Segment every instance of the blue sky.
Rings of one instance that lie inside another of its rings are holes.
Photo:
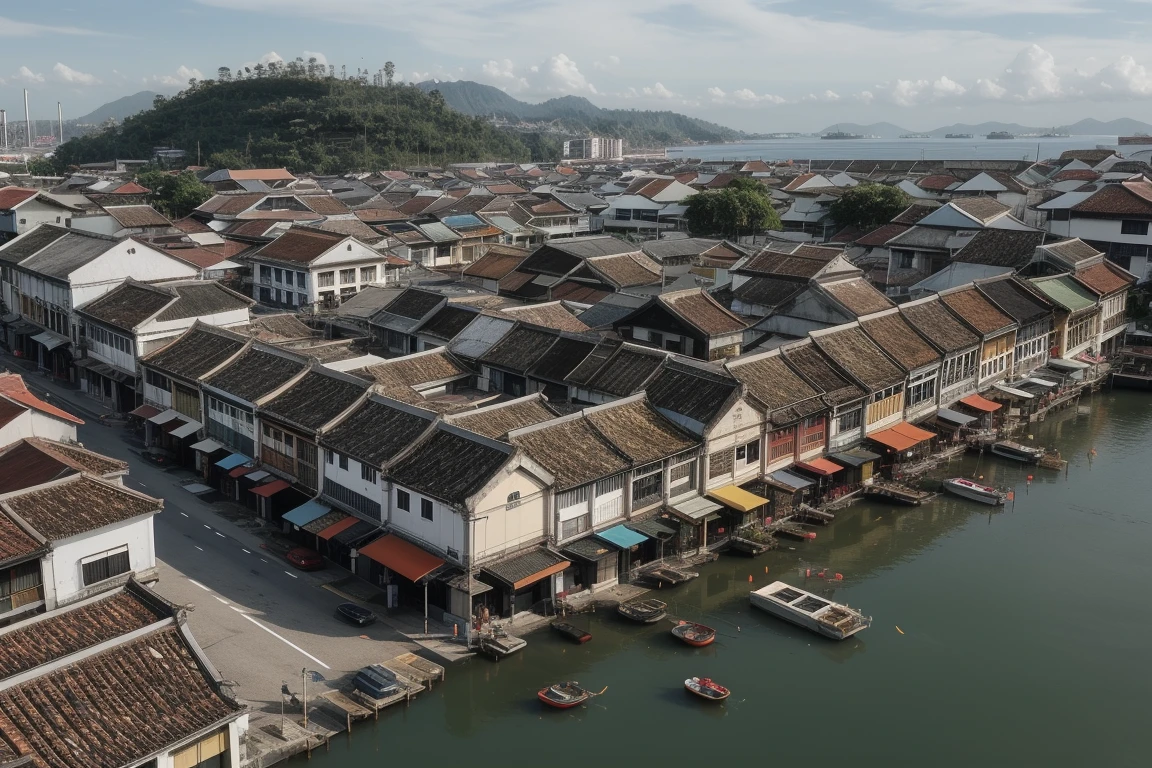
[[[34,117],[54,116],[56,100],[64,103],[65,116],[79,116],[110,100],[142,90],[175,91],[191,77],[214,77],[218,66],[237,67],[263,60],[314,56],[328,63],[375,71],[390,59],[403,79],[471,79],[495,85],[528,102],[566,94],[584,95],[601,106],[673,110],[753,131],[818,130],[831,123],[889,121],[914,130],[993,119],[1043,125],[1128,116],[1152,121],[1152,50],[1145,42],[1152,24],[1152,0],[529,0],[340,0],[108,0],[51,7],[9,3],[0,10],[0,107],[22,117],[22,88],[29,87]]]

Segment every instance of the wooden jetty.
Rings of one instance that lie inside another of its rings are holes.
[[[1042,468],[1060,471],[1065,469],[1068,465],[1067,461],[1062,459],[1058,451],[1053,451],[1047,453],[1039,459],[1038,466]]]
[[[734,536],[730,539],[729,546],[729,550],[748,555],[758,555],[778,547],[778,541],[773,537],[767,537],[763,540],[748,538],[741,536]]]
[[[381,665],[393,672],[396,676],[431,688],[431,683],[435,681],[442,681],[445,676],[445,668],[412,653],[406,653],[385,662]]]
[[[919,506],[925,501],[931,498],[934,494],[926,491],[922,491],[900,483],[878,480],[863,488],[863,495],[869,499],[885,501],[896,504],[911,506]]]
[[[699,573],[678,568],[664,564],[655,567],[642,570],[638,576],[659,586],[675,586],[686,582],[698,577]]]
[[[1130,346],[1122,349],[1120,362],[1110,372],[1110,382],[1112,387],[1126,388],[1144,390],[1152,390],[1152,348],[1146,347],[1134,347]]]
[[[779,536],[782,535],[801,540],[808,540],[816,538],[816,534],[806,529],[801,525],[789,519],[775,523],[771,526],[772,533]]]
[[[792,519],[799,522],[825,525],[835,521],[835,514],[831,512],[818,509],[805,503],[801,503],[793,514]]]

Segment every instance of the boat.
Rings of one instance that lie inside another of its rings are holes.
[[[945,139],[972,139],[974,134],[963,133],[949,133],[945,135]]]
[[[1012,441],[1002,440],[992,444],[990,448],[991,453],[1006,458],[1026,463],[1037,464],[1046,452],[1042,449],[1028,446]]]
[[[648,599],[621,603],[618,607],[618,613],[631,620],[643,623],[656,623],[666,616],[667,604],[658,600]]]
[[[561,621],[552,621],[551,628],[579,644],[585,643],[592,639],[592,634],[571,624]]]
[[[480,649],[493,656],[498,661],[523,649],[528,644],[521,638],[510,635],[501,627],[497,626],[479,638]]]
[[[822,135],[820,139],[827,140],[857,140],[865,138],[863,134],[856,134],[840,131],[834,131]]]
[[[869,627],[872,619],[846,605],[835,603],[781,581],[777,581],[750,593],[751,605],[775,616],[832,639],[843,640]]]
[[[933,494],[895,482],[876,480],[871,484],[864,487],[862,493],[866,498],[884,501],[895,504],[910,506],[919,506]]]
[[[908,134],[903,134],[898,137],[901,139],[927,139],[931,138],[928,134],[920,133],[912,133]]]
[[[729,550],[753,556],[761,554],[775,548],[778,544],[778,540],[769,536],[766,541],[738,536],[733,536],[729,541]]]
[[[995,488],[979,484],[965,478],[957,478],[945,479],[942,483],[944,490],[967,499],[990,505],[1003,505],[1006,500],[1006,495]]]
[[[597,693],[588,690],[582,687],[575,680],[556,684],[540,690],[537,695],[539,700],[551,707],[562,709],[567,709],[575,707],[595,696],[603,694],[607,687]]]
[[[986,138],[992,140],[1004,140],[1017,138],[1014,135],[1006,131],[995,131],[987,134]]]
[[[692,677],[685,680],[684,685],[686,690],[702,698],[712,701],[722,701],[730,696],[730,690],[716,683],[708,678],[704,678]]]
[[[641,577],[659,587],[668,586],[676,586],[696,578],[700,574],[696,572],[679,569],[667,565],[664,565],[642,571]]]
[[[681,621],[671,629],[673,635],[687,644],[696,647],[704,647],[713,643],[716,637],[716,630],[703,624]]]

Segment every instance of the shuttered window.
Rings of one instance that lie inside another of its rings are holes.
[[[92,585],[127,572],[131,569],[130,560],[127,545],[81,560],[84,586]]]

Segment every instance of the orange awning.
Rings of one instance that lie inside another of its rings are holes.
[[[935,436],[934,433],[921,429],[905,422],[901,422],[891,428],[867,435],[868,439],[881,443],[897,451],[904,451]]]
[[[797,463],[796,467],[818,474],[827,476],[843,470],[843,467],[835,463],[824,458],[816,458],[811,460]]]
[[[256,467],[252,466],[242,465],[228,472],[230,478],[238,478],[256,471]]]
[[[907,437],[915,439],[920,442],[933,438],[937,434],[905,422],[900,422],[892,427],[891,429]]]
[[[358,551],[359,553],[403,576],[413,582],[417,582],[445,563],[443,560],[392,534],[379,538]]]
[[[251,491],[255,494],[267,498],[282,490],[289,488],[290,484],[286,481],[281,479],[277,479],[269,483],[252,488]]]
[[[973,394],[960,400],[959,402],[974,409],[990,413],[999,410],[1002,406],[1002,404],[987,399],[977,394]]]
[[[570,561],[562,561],[517,581],[513,585],[514,590],[518,590],[531,585],[545,578],[561,572],[571,565]]]
[[[347,517],[319,531],[316,535],[324,540],[329,540],[336,535],[346,530],[354,525],[358,522],[358,518],[352,517]]]

